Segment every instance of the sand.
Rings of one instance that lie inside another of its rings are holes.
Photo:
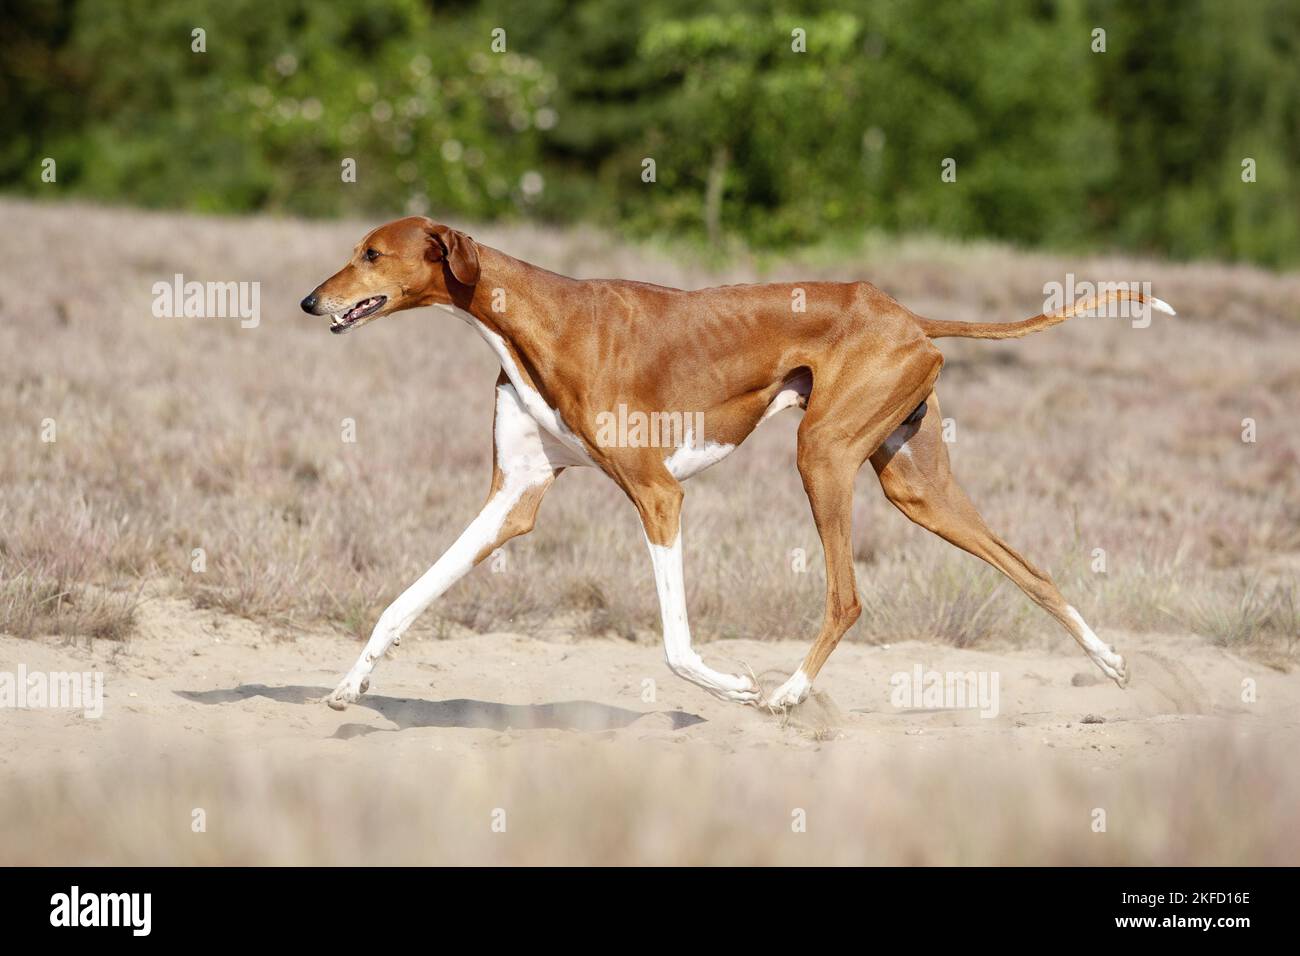
[[[1132,686],[1119,690],[1067,642],[1043,649],[967,650],[931,643],[844,644],[835,652],[809,701],[784,718],[715,699],[670,674],[655,643],[571,636],[558,627],[541,634],[489,633],[443,639],[415,631],[379,667],[363,700],[340,714],[320,701],[359,652],[360,644],[330,631],[285,631],[194,606],[158,585],[141,602],[137,632],[127,643],[0,638],[0,670],[103,672],[105,695],[100,719],[58,709],[0,710],[0,863],[981,863],[1026,862],[1232,863],[1297,861],[1295,752],[1300,738],[1300,673],[1283,671],[1187,635],[1109,633],[1131,662]],[[922,671],[982,673],[999,681],[996,717],[971,708],[895,707],[890,677]],[[790,641],[721,641],[701,646],[706,660],[722,669],[750,668],[772,684],[796,665],[805,647]]]

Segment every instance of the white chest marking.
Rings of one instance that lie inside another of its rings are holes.
[[[497,356],[501,366],[514,388],[519,400],[528,414],[547,432],[561,443],[571,453],[571,460],[562,463],[568,465],[595,465],[581,439],[567,425],[556,410],[547,405],[540,394],[523,379],[502,337],[490,330],[469,313],[455,306],[437,303],[437,307],[449,312],[465,321],[478,332]]]
[[[500,493],[513,504],[521,497],[523,492],[547,480],[553,473],[555,468],[567,465],[573,454],[549,433],[526,411],[513,384],[506,383],[498,386],[494,437],[498,464],[506,479]]]

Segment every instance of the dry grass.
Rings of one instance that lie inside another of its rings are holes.
[[[340,340],[297,310],[297,300],[340,263],[366,224],[220,219],[5,201],[0,323],[0,631],[124,634],[140,580],[169,578],[196,602],[287,627],[324,619],[360,636],[387,602],[429,565],[482,503],[489,475],[493,358],[469,329],[437,312],[407,313]],[[948,360],[939,388],[944,414],[957,420],[953,468],[994,529],[1055,577],[1097,629],[1186,627],[1228,643],[1294,638],[1300,527],[1297,332],[1300,328],[1300,279],[1240,267],[1178,266],[1122,259],[1077,260],[919,240],[832,257],[814,249],[803,262],[741,263],[721,273],[591,234],[521,227],[476,229],[477,238],[544,266],[577,275],[620,275],[688,287],[758,278],[869,278],[924,315],[963,320],[1017,319],[1040,310],[1043,284],[1066,277],[1148,280],[1181,314],[1139,330],[1122,320],[1082,319],[1018,343],[941,342]],[[810,636],[821,616],[820,550],[793,464],[793,413],[767,424],[736,456],[688,485],[686,545],[692,619],[703,636]],[[538,531],[510,546],[504,571],[469,575],[420,624],[438,631],[543,625],[562,613],[589,631],[642,635],[657,627],[655,595],[632,508],[603,477],[582,471],[565,474],[543,505]],[[869,469],[860,479],[854,537],[866,613],[849,640],[931,637],[953,642],[1061,640],[1056,628],[997,574],[911,525],[884,500]],[[187,279],[262,282],[262,325],[243,331],[235,320],[153,318],[151,285],[180,271]],[[1240,441],[1242,418],[1258,421],[1258,442]],[[810,571],[791,572],[791,551],[805,549]],[[341,419],[356,419],[357,443],[341,441]],[[1093,548],[1106,549],[1107,573],[1090,570]],[[57,442],[41,443],[42,420],[56,421]],[[192,549],[205,549],[206,572],[191,571]]]
[[[252,753],[205,752],[162,758],[142,753],[130,761],[132,773],[83,767],[31,775],[0,790],[0,861],[7,865],[294,865],[447,864],[852,865],[1291,865],[1300,853],[1300,832],[1295,826],[1296,769],[1286,755],[1223,737],[1140,763],[1125,774],[1098,774],[1061,761],[976,758],[955,749],[942,760],[910,753],[877,760],[833,745],[804,753],[798,767],[773,768],[773,753],[725,755],[706,749],[647,743],[631,753],[593,740],[557,747],[506,736],[503,750],[479,760],[452,759],[427,747],[417,763],[399,765],[374,754],[361,763],[340,748],[328,759],[270,762]],[[206,812],[206,831],[191,829],[195,807]],[[1097,809],[1105,811],[1105,833],[1093,830]]]
[[[6,632],[23,637],[52,633],[78,638],[121,640],[129,635],[135,622],[136,594],[127,583],[115,592],[93,583],[105,579],[98,564],[110,547],[110,536],[105,527],[94,522],[84,507],[70,514],[46,511],[34,512],[23,521],[5,509],[0,510],[0,559],[0,619]],[[21,527],[21,535],[7,532]]]

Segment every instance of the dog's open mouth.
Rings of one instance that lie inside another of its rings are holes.
[[[360,320],[377,312],[387,302],[387,296],[379,295],[358,302],[354,307],[344,314],[333,316],[330,329],[334,333],[342,333],[347,331]]]

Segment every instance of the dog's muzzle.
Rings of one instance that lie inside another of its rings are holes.
[[[347,331],[356,323],[380,310],[387,301],[387,296],[379,295],[362,300],[345,313],[334,315],[330,327],[332,333],[341,333]]]

